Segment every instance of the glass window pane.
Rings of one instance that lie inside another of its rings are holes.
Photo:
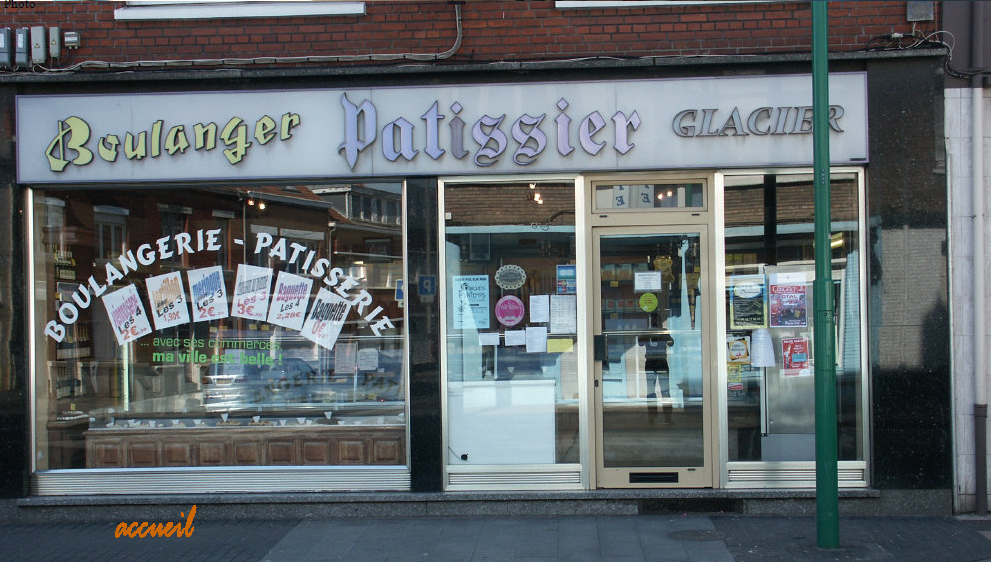
[[[814,372],[814,340],[812,318],[814,269],[814,190],[812,174],[727,176],[725,183],[726,325],[729,443],[729,461],[814,461]],[[856,173],[831,175],[831,233],[833,284],[836,312],[836,357],[840,460],[862,460],[864,456],[862,407],[863,403],[860,288],[862,283],[859,250],[858,179]]]
[[[574,184],[522,183],[497,185],[453,184],[445,187],[446,234],[445,257],[449,305],[447,315],[448,429],[450,465],[579,463],[578,423],[577,322],[577,298],[575,286]]]
[[[595,202],[596,210],[623,210],[640,211],[648,209],[671,209],[704,208],[704,185],[700,183],[671,183],[669,184],[646,184],[632,185],[616,184],[596,185],[595,190]]]
[[[382,225],[375,233],[378,249],[373,260],[364,252],[368,231],[351,227],[311,185],[248,191],[237,188],[146,190],[36,189],[33,264],[37,290],[36,428],[39,469],[235,465],[406,464],[405,427],[404,314],[395,297],[395,282],[402,273],[403,238],[399,225]],[[401,198],[401,185],[388,185],[389,197]],[[279,197],[264,198],[270,189]]]

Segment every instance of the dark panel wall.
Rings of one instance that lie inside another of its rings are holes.
[[[939,60],[894,60],[868,63],[870,165],[868,169],[869,281],[869,341],[872,390],[873,482],[879,488],[927,489],[952,487],[950,329],[948,313],[947,200],[943,138],[942,68]]]
[[[439,295],[420,294],[418,288],[420,277],[432,277],[435,292],[439,269],[438,252],[438,210],[437,181],[433,178],[408,179],[406,190],[406,219],[408,274],[406,297],[408,319],[410,364],[410,438],[412,490],[416,492],[437,491],[442,490],[442,452]]]
[[[22,257],[23,228],[22,211],[23,191],[15,185],[14,170],[13,116],[14,98],[13,89],[0,89],[0,107],[6,108],[0,116],[0,498],[13,498],[26,496],[27,461],[27,437],[26,366],[23,303],[26,299]]]

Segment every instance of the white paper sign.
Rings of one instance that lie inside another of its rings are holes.
[[[507,330],[505,333],[505,346],[521,346],[527,343],[525,330]]]
[[[335,347],[335,366],[334,370],[335,374],[354,374],[357,367],[357,343],[341,343]]]
[[[175,325],[189,323],[189,317],[184,288],[182,281],[181,272],[177,271],[163,275],[146,278],[146,287],[151,305],[152,315],[156,330],[161,330]]]
[[[348,315],[351,309],[351,302],[321,287],[315,299],[308,316],[302,327],[301,334],[309,340],[326,349],[333,349]]]
[[[549,300],[548,295],[531,295],[529,299],[530,305],[530,322],[535,323],[545,323],[549,321]]]
[[[547,351],[547,328],[543,326],[538,327],[527,327],[525,332],[526,342],[526,349],[527,353],[542,353]]]
[[[577,333],[577,295],[552,295],[550,301],[550,333],[565,334]]]
[[[187,272],[193,306],[193,318],[194,322],[226,318],[228,314],[228,308],[227,295],[223,277],[223,268],[218,265],[213,267],[191,270]]]
[[[232,303],[232,316],[263,321],[265,320],[269,302],[269,293],[272,275],[272,269],[243,264],[239,264],[237,272]]]
[[[152,331],[142,303],[135,286],[132,284],[104,296],[102,298],[115,333],[119,346],[132,341]]]
[[[479,346],[499,346],[500,334],[497,332],[481,332],[478,334],[479,340]]]
[[[358,351],[357,356],[357,366],[359,371],[368,371],[377,369],[379,364],[379,354],[377,349],[373,348],[366,348]]]
[[[634,292],[657,292],[661,290],[662,286],[662,278],[661,271],[636,271],[634,278]]]
[[[273,294],[272,302],[268,315],[268,322],[291,329],[299,330],[303,327],[305,313],[312,285],[312,279],[307,278],[284,272],[279,272]]]

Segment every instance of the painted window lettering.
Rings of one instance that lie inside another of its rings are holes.
[[[288,112],[282,115],[279,124],[270,116],[264,115],[255,121],[252,133],[248,123],[239,117],[232,117],[221,128],[215,123],[197,123],[188,128],[183,124],[176,124],[165,130],[165,121],[160,119],[152,122],[149,131],[125,132],[123,142],[118,134],[108,133],[94,140],[90,125],[82,118],[73,115],[57,122],[57,133],[48,145],[45,152],[51,171],[62,172],[70,165],[84,166],[96,159],[92,149],[94,145],[99,158],[107,162],[117,162],[121,152],[126,160],[137,160],[160,157],[163,152],[169,156],[183,153],[191,147],[196,151],[209,151],[215,149],[219,140],[226,148],[221,152],[232,166],[242,162],[253,143],[248,139],[251,134],[260,146],[275,140],[285,141],[292,137],[292,129],[300,125],[301,119],[297,113]]]
[[[505,114],[495,116],[483,114],[469,125],[461,116],[465,108],[457,100],[449,106],[452,117],[440,113],[440,101],[436,101],[420,116],[425,130],[421,136],[413,122],[401,117],[390,122],[381,129],[381,152],[390,163],[402,159],[412,162],[422,150],[433,160],[439,160],[449,149],[453,157],[460,160],[471,154],[465,144],[466,129],[476,145],[472,159],[476,166],[487,167],[496,164],[510,148],[510,134],[516,145],[511,152],[515,165],[527,166],[537,161],[548,145],[548,134],[542,127],[548,113],[533,115],[525,113],[513,118]],[[345,92],[340,98],[344,121],[343,141],[338,147],[352,171],[356,167],[360,154],[379,140],[378,109],[367,99],[355,104]],[[609,143],[604,129],[608,127],[606,119],[596,110],[581,118],[577,127],[577,138],[582,149],[591,156],[599,154]],[[628,114],[617,110],[611,117],[613,124],[612,146],[623,156],[636,146],[631,140],[632,133],[641,127],[641,119],[635,110]],[[575,150],[571,143],[572,119],[566,112],[570,104],[562,97],[556,104],[560,113],[553,119],[554,145],[560,156],[567,156]],[[446,119],[448,124],[450,146],[440,147],[441,122]],[[423,141],[422,147],[416,145],[419,139]]]

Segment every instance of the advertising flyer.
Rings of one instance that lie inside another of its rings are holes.
[[[730,299],[730,323],[733,330],[764,328],[768,327],[767,303],[767,293],[764,275],[731,276],[729,285]]]
[[[749,364],[751,361],[750,346],[750,336],[727,336],[727,359],[728,363],[737,364]]]
[[[228,317],[228,306],[227,295],[223,277],[223,269],[220,265],[212,267],[192,270],[187,272],[193,306],[193,322],[214,320]]]
[[[302,326],[301,333],[307,339],[326,349],[333,349],[351,308],[351,303],[345,299],[330,291],[321,287],[315,299],[308,316]],[[305,292],[308,296],[309,289]]]
[[[469,275],[465,276],[452,276],[452,303],[454,329],[486,329],[490,327],[489,308],[489,275]]]
[[[232,303],[232,316],[264,321],[269,307],[269,291],[271,283],[272,269],[243,264],[239,264],[237,272]]]
[[[800,272],[798,273],[780,274],[772,275],[769,294],[770,322],[770,327],[807,327],[807,304],[805,274]]]
[[[152,331],[144,308],[136,288],[132,284],[104,296],[102,298],[119,345],[132,341]]]
[[[273,294],[272,302],[268,315],[267,322],[291,329],[301,330],[303,326],[305,313],[313,280],[284,272],[279,272]]]
[[[809,340],[805,337],[798,337],[794,338],[783,338],[781,342],[782,347],[783,365],[782,374],[785,376],[811,376],[811,372],[809,368]]]
[[[155,329],[158,330],[189,322],[189,315],[181,276],[181,272],[177,271],[172,273],[146,278],[146,288],[151,305]]]
[[[576,265],[557,265],[557,294],[576,294],[577,290]]]

